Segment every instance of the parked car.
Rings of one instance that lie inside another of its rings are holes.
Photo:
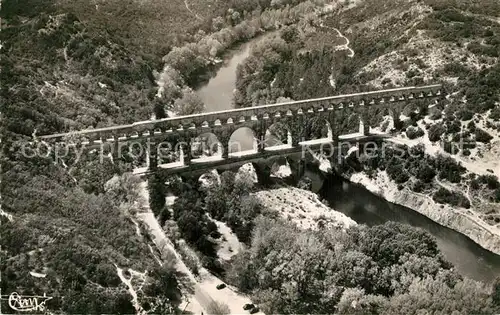
[[[250,314],[254,314],[258,312],[259,312],[259,308],[255,306],[256,307],[254,307],[250,310]]]
[[[255,307],[254,304],[245,304],[243,307],[244,310],[250,310],[254,308]]]
[[[226,286],[226,284],[222,283],[219,284],[215,287],[219,290],[224,289]]]

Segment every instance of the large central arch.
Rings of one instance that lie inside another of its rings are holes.
[[[262,139],[257,139],[255,132],[251,128],[247,127],[240,127],[234,131],[231,135],[229,139],[228,146],[228,156],[233,156],[234,157],[257,153],[259,144]]]

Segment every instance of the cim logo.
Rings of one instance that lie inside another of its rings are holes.
[[[45,303],[53,298],[45,295],[45,292],[43,296],[23,295],[18,294],[16,291],[7,296],[2,296],[2,300],[7,300],[10,308],[15,311],[20,312],[44,312],[46,309]]]

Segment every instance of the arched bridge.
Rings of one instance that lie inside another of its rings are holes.
[[[63,142],[68,138],[78,138],[79,144],[90,149],[98,147],[108,147],[115,156],[121,154],[122,150],[134,150],[133,145],[137,148],[145,146],[147,167],[151,171],[161,171],[167,174],[200,171],[236,163],[245,163],[272,156],[293,154],[302,151],[305,145],[314,149],[326,143],[335,143],[339,141],[360,141],[378,138],[384,135],[370,133],[369,114],[368,108],[377,106],[388,108],[395,116],[395,120],[399,119],[399,113],[408,102],[421,99],[434,99],[445,97],[442,85],[426,85],[382,90],[335,96],[212,112],[138,122],[132,124],[42,136],[40,138],[48,142]],[[360,118],[360,131],[343,136],[336,132],[336,120],[341,111],[350,111],[358,114]],[[307,133],[312,131],[306,123],[312,119],[323,119],[325,128],[316,133],[323,135],[318,139],[307,139]],[[240,128],[246,128],[253,135],[254,141],[250,145],[239,143],[230,137]],[[278,144],[273,144],[266,140],[266,134],[273,130],[273,126],[281,126],[275,129],[274,133],[280,134]],[[199,146],[211,142],[209,146]],[[208,137],[200,139],[203,134]],[[235,146],[240,150],[233,150]]]

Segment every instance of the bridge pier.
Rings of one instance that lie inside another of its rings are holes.
[[[188,137],[184,143],[183,143],[179,153],[180,153],[180,157],[182,164],[186,166],[191,164],[192,154],[191,139],[189,138]]]
[[[292,176],[291,175],[294,185],[297,185],[302,177],[304,176],[305,172],[305,167],[306,163],[305,159],[301,158],[297,160],[298,159],[289,158],[288,161],[291,170]]]
[[[252,164],[255,170],[259,184],[266,186],[270,184],[271,182],[270,178],[271,176],[271,167],[269,166],[265,163],[253,162]]]
[[[154,172],[157,170],[158,162],[158,148],[155,144],[151,145],[151,143],[148,143],[148,145],[146,149],[146,155],[148,171],[150,172]]]
[[[359,129],[359,133],[360,133],[365,136],[369,135],[370,131],[370,126],[367,120],[360,120]]]

